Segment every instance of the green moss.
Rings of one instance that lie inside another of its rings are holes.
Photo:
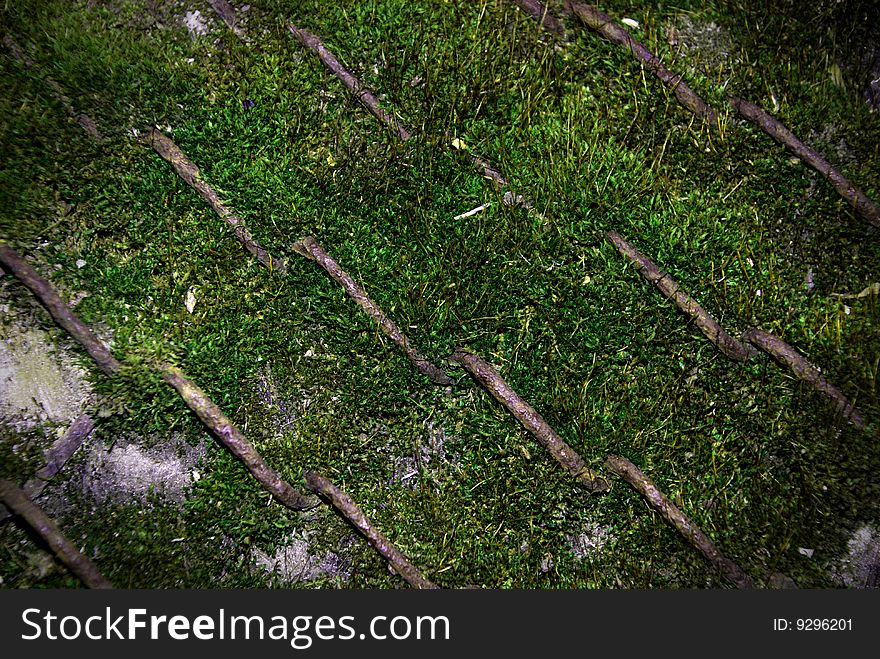
[[[754,128],[727,117],[723,131],[703,128],[623,51],[571,23],[569,42],[555,46],[509,2],[263,2],[247,13],[254,43],[242,44],[218,22],[207,36],[193,38],[171,14],[158,23],[137,3],[21,3],[3,10],[3,23],[35,62],[30,70],[10,57],[1,62],[0,144],[7,161],[0,177],[0,237],[27,254],[42,240],[55,263],[87,262],[51,273],[54,284],[91,293],[76,308],[84,320],[112,329],[115,353],[131,368],[109,381],[92,372],[95,390],[113,403],[101,427],[118,432],[181,432],[195,445],[205,430],[158,377],[137,370],[161,359],[177,363],[242,428],[274,468],[298,487],[303,468],[318,469],[350,493],[382,530],[440,585],[537,588],[724,587],[720,577],[621,480],[601,498],[577,489],[515,420],[446,360],[457,345],[482,354],[590,464],[598,466],[609,452],[630,457],[760,584],[779,570],[807,588],[833,585],[828,567],[845,546],[842,529],[877,515],[878,463],[873,431],[877,414],[878,309],[876,296],[839,298],[874,283],[880,254],[869,229],[823,180]],[[880,188],[880,133],[857,88],[828,83],[826,70],[842,43],[838,15],[817,44],[810,34],[823,9],[795,21],[740,2],[653,8],[615,2],[604,10],[640,20],[639,39],[688,75],[688,83],[720,107],[729,92],[778,110],[777,117],[822,149],[845,143],[852,159],[838,164],[875,199]],[[248,556],[253,547],[270,554],[305,530],[316,553],[336,551],[352,564],[349,586],[397,587],[382,561],[329,509],[304,517],[271,504],[234,458],[214,445],[185,510],[124,508],[64,519],[67,531],[98,549],[98,564],[115,582],[132,587],[257,586],[266,580]],[[861,433],[836,418],[826,402],[764,356],[742,365],[726,361],[602,236],[614,228],[672,275],[734,335],[755,326],[775,333],[806,355],[860,407],[872,428]],[[231,231],[165,163],[129,135],[151,123],[166,129],[263,245],[290,258],[287,277],[268,274],[238,246]],[[450,395],[433,388],[320,269],[288,249],[303,235],[314,235],[427,356],[460,378]],[[414,140],[398,144],[286,30],[287,20],[313,31],[415,131]],[[723,80],[670,45],[665,30],[686,17],[693,24],[723,27],[731,45]],[[541,215],[507,207],[462,151],[449,148],[452,136],[496,165]],[[93,145],[42,80],[48,75],[62,85],[75,108],[96,118],[108,140]],[[569,539],[594,522],[616,539],[594,555],[575,557]],[[1,564],[4,583],[76,585],[64,576],[33,579],[16,552]],[[4,474],[32,468],[4,448]],[[338,581],[326,576],[304,586],[333,587]],[[812,562],[797,553],[798,546],[817,549]],[[429,448],[442,428],[443,454]],[[184,307],[188,290],[197,298],[192,314]],[[488,208],[464,219],[456,217],[484,203]],[[401,464],[417,474],[401,481]]]

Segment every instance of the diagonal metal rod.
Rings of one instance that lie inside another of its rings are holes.
[[[596,472],[588,468],[583,458],[561,438],[533,407],[520,397],[516,391],[484,360],[477,355],[462,349],[457,349],[452,356],[452,360],[462,365],[478,383],[485,387],[494,398],[501,404],[547,449],[560,465],[581,484],[592,492],[604,492],[610,488],[609,482]]]
[[[741,567],[721,553],[711,539],[678,508],[664,494],[642,471],[626,458],[610,455],[606,459],[606,467],[623,478],[647,499],[648,503],[676,528],[691,545],[700,551],[719,572],[739,588],[749,589],[754,587],[753,581]]]
[[[708,339],[729,358],[740,361],[759,355],[757,348],[769,354],[779,363],[790,368],[797,377],[812,386],[835,405],[836,409],[857,428],[864,429],[865,423],[861,414],[852,402],[793,347],[774,335],[759,329],[750,329],[743,334],[741,342],[723,330],[717,321],[710,315],[692,298],[679,288],[678,284],[632,245],[615,232],[611,231],[607,235],[610,241],[639,268],[640,273],[690,318]]]
[[[385,558],[398,574],[414,587],[420,589],[437,589],[438,586],[423,576],[410,562],[372,523],[350,497],[325,477],[315,471],[306,471],[304,477],[311,491],[315,492],[327,500],[354,526],[365,536],[373,547]]]
[[[34,504],[24,491],[8,480],[0,480],[0,500],[15,514],[21,517],[51,548],[56,556],[89,588],[108,589],[115,587],[100,572],[95,565],[84,556],[64,535],[57,526],[38,506]]]
[[[576,16],[586,25],[610,41],[630,51],[632,55],[674,93],[680,104],[695,114],[713,123],[718,122],[718,113],[685,83],[681,75],[669,71],[662,61],[609,16],[593,6],[574,0],[566,0],[561,11],[568,17]],[[805,144],[780,122],[758,106],[740,98],[729,96],[726,101],[740,116],[754,124],[777,142],[783,145],[803,162],[825,177],[838,193],[844,199],[865,219],[873,226],[880,227],[880,208],[845,177],[819,153]],[[561,24],[539,0],[512,0],[550,32],[558,35]]]
[[[437,385],[451,385],[455,382],[447,373],[419,353],[411,344],[408,338],[388,316],[372,302],[361,287],[345,272],[333,258],[329,256],[313,237],[305,237],[292,246],[293,251],[319,264],[333,280],[340,284],[348,295],[355,301],[358,306],[379,325],[381,331],[401,349],[416,369]]]
[[[312,508],[320,503],[316,497],[304,495],[281,478],[268,464],[241,432],[206,394],[177,368],[169,364],[160,364],[156,369],[168,385],[175,389],[190,409],[195,413],[216,439],[230,450],[245,466],[258,482],[282,504],[296,511]],[[311,471],[306,474],[310,490],[324,497],[354,526],[363,533],[371,544],[403,578],[417,588],[437,588],[434,584],[423,576],[405,557],[372,523],[348,496],[319,473]],[[14,274],[23,276],[40,302],[50,309],[63,308],[67,313],[62,315],[77,332],[70,334],[81,343],[94,337],[90,329],[66,307],[55,289],[8,246],[0,244],[0,257],[5,265],[9,262],[16,264]],[[14,505],[19,502],[12,492],[12,503],[6,504],[18,513]],[[118,361],[110,374],[122,369]]]

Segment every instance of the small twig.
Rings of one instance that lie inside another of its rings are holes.
[[[753,356],[757,353],[751,346],[738,341],[725,332],[713,317],[706,312],[700,305],[687,294],[679,289],[678,284],[666,273],[660,271],[656,265],[614,231],[609,231],[607,236],[620,252],[631,260],[638,268],[643,277],[656,287],[684,313],[692,319],[694,323],[701,331],[719,350],[732,359],[743,361]]]
[[[621,457],[611,455],[606,458],[606,467],[622,477],[647,499],[648,503],[679,531],[689,543],[703,554],[718,570],[726,578],[739,588],[746,589],[755,587],[752,580],[741,567],[720,552],[710,538],[669,500],[649,478],[630,461]]]
[[[468,155],[477,167],[477,168],[484,177],[494,182],[499,190],[502,191],[508,186],[506,179],[502,175],[499,170],[483,159],[475,155],[468,153]]]
[[[289,29],[291,33],[298,42],[316,54],[327,68],[342,81],[364,107],[398,136],[401,140],[406,141],[411,137],[411,133],[402,123],[379,105],[378,99],[370,90],[366,88],[358,78],[341,64],[333,54],[327,49],[319,38],[307,30],[289,24]]]
[[[858,293],[831,293],[831,297],[835,297],[841,299],[861,299],[872,295],[875,296],[880,296],[880,282],[874,282]]]
[[[503,204],[509,207],[520,207],[532,214],[543,222],[548,222],[548,219],[542,214],[536,210],[532,202],[524,196],[516,193],[508,188],[508,183],[499,170],[487,161],[472,153],[465,148],[462,149],[474,164],[481,175],[485,178],[493,182]]]
[[[800,379],[808,383],[834,403],[838,412],[848,419],[859,429],[863,429],[865,425],[863,418],[853,403],[836,387],[827,381],[817,368],[810,363],[797,351],[791,346],[774,335],[758,329],[751,329],[744,333],[743,339],[758,347],[772,356],[775,360],[788,367]]]
[[[408,338],[386,314],[374,304],[362,289],[317,242],[314,238],[309,236],[298,241],[292,245],[293,251],[319,264],[371,318],[377,322],[382,332],[402,350],[417,370],[426,376],[433,382],[440,385],[450,385],[454,383],[453,379],[440,368],[436,366],[412,347]]]
[[[94,588],[109,589],[114,587],[98,570],[63,534],[51,519],[37,506],[31,501],[25,493],[13,483],[7,480],[0,480],[0,497],[7,507],[24,520],[51,548],[55,554],[87,587]]]
[[[113,374],[121,369],[121,365],[94,334],[77,316],[73,314],[48,281],[39,276],[36,272],[26,261],[7,245],[0,243],[0,260],[37,298],[49,312],[55,321],[71,335],[88,352],[105,374]]]
[[[460,364],[500,403],[548,450],[558,463],[588,489],[594,492],[603,492],[609,490],[610,484],[606,479],[587,467],[584,459],[564,441],[556,433],[534,408],[522,399],[491,366],[480,357],[462,349],[457,349],[450,359]]]
[[[849,203],[873,226],[880,227],[880,208],[846,178],[820,154],[806,145],[781,123],[757,105],[736,97],[728,97],[728,102],[741,116],[755,124],[778,142],[785,146],[801,160],[824,176],[841,196]],[[565,0],[564,15],[578,17],[589,27],[597,31],[610,41],[626,48],[670,89],[674,92],[679,102],[697,115],[704,117],[713,123],[717,121],[717,112],[682,80],[682,76],[671,72],[642,44],[633,38],[627,30],[614,23],[610,17],[592,6],[572,0]],[[513,0],[539,22],[549,15],[546,8],[537,0]],[[558,32],[544,22],[544,27],[554,34]]]
[[[170,164],[177,174],[206,200],[219,217],[232,227],[239,242],[266,267],[281,274],[286,274],[286,265],[283,259],[275,258],[255,240],[243,220],[221,202],[215,190],[203,180],[199,169],[179,148],[171,139],[153,126],[138,138],[139,142],[152,148],[159,155]]]
[[[680,104],[699,116],[705,118],[712,123],[717,122],[717,112],[687,85],[680,74],[674,74],[666,68],[658,57],[653,54],[642,44],[633,38],[627,30],[619,26],[608,16],[593,6],[570,0],[566,0],[565,11],[578,17],[589,27],[597,31],[607,39],[625,48],[664,84],[669,89],[674,93]]]
[[[313,497],[309,497],[297,491],[274,471],[241,432],[206,394],[177,368],[164,363],[158,368],[164,380],[177,391],[189,407],[210,430],[214,436],[234,454],[263,486],[270,493],[285,506],[297,511],[315,507],[318,503]]]
[[[80,414],[62,437],[55,441],[46,452],[46,465],[36,472],[35,476],[27,481],[22,488],[25,494],[32,500],[37,498],[45,488],[48,483],[63,467],[66,462],[81,445],[85,439],[94,430],[94,420],[86,413]],[[10,512],[0,505],[0,522],[11,516]]]
[[[415,588],[424,589],[435,589],[439,587],[424,577],[390,541],[379,531],[375,527],[362,511],[347,494],[334,485],[330,480],[320,474],[313,471],[307,471],[304,475],[306,482],[311,490],[325,498],[354,526],[364,535],[378,552],[386,559],[396,572]]]
[[[477,214],[487,209],[490,205],[488,202],[472,209],[468,211],[455,216],[453,219],[456,220],[467,218]]]
[[[53,478],[82,444],[95,428],[95,422],[88,414],[82,413],[77,417],[64,434],[46,453],[46,466],[36,473],[36,477],[43,481],[47,481]],[[39,492],[27,491],[28,497],[34,498]]]
[[[401,121],[382,108],[376,96],[352,73],[342,65],[317,36],[306,30],[290,24],[289,29],[298,42],[315,53],[329,70],[340,79],[347,88],[355,95],[365,108],[402,140],[406,141],[411,137],[411,133]],[[499,191],[503,193],[508,184],[498,169],[478,156],[468,153],[468,156],[476,166],[482,176],[493,181]],[[545,220],[544,216],[534,210],[532,203],[521,195],[508,192],[503,195],[504,204],[511,206],[520,206]]]
[[[45,483],[57,474],[95,428],[95,422],[86,412],[77,417],[62,437],[57,440],[46,453],[46,465],[34,475]],[[38,495],[43,486],[41,485],[38,491],[31,491],[25,486],[26,493],[32,498]]]
[[[262,458],[210,399],[178,370],[170,366],[162,366],[159,370],[165,381],[178,391],[187,404],[227,447],[244,462],[249,471],[274,495],[284,504],[297,510],[314,506],[316,501],[297,492],[268,467]],[[49,310],[55,320],[65,329],[85,348],[106,374],[112,374],[120,371],[121,365],[100,343],[89,328],[67,308],[49,282],[39,278],[30,266],[6,245],[0,244],[0,261],[9,266],[13,272],[37,297]]]
[[[880,208],[850,182],[819,153],[802,142],[780,122],[758,106],[739,98],[732,97],[728,99],[732,107],[741,115],[759,127],[777,142],[785,146],[800,159],[825,177],[840,195],[854,207],[873,226],[880,227]]]

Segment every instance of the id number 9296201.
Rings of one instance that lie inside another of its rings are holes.
[[[795,628],[799,631],[852,631],[852,619],[847,619],[808,618],[806,619],[797,619],[795,622]]]
[[[773,631],[853,631],[853,620],[850,618],[798,618],[793,620],[784,618],[777,618],[773,620]]]

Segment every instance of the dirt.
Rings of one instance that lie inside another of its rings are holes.
[[[459,463],[458,458],[448,454],[446,444],[448,437],[445,430],[442,426],[436,426],[432,421],[428,420],[424,422],[425,430],[424,436],[415,439],[413,451],[393,458],[393,472],[388,485],[399,484],[414,490],[421,482],[428,483],[438,483],[443,480],[446,473],[449,469],[455,469]]]
[[[202,15],[200,11],[196,9],[196,10],[187,11],[183,17],[183,22],[187,29],[194,38],[207,34],[209,27],[208,21]]]
[[[849,588],[880,588],[880,530],[870,524],[866,524],[853,531],[848,543],[848,552],[834,569],[832,573],[835,581],[841,586]]]
[[[82,355],[66,341],[60,341],[50,332],[40,328],[39,310],[21,306],[4,297],[0,301],[4,323],[0,324],[0,423],[11,437],[37,437],[41,449],[46,450],[55,439],[66,431],[77,417],[101,407],[92,389]],[[205,446],[191,447],[176,435],[165,437],[146,437],[133,434],[108,439],[102,435],[99,429],[86,441],[39,501],[52,514],[62,516],[67,512],[72,487],[97,504],[112,503],[146,502],[153,493],[170,503],[181,504],[199,463],[206,453]],[[22,483],[33,474],[21,474],[19,479]]]
[[[350,577],[352,566],[350,561],[344,557],[344,552],[335,552],[313,553],[309,541],[308,532],[292,533],[283,545],[279,546],[271,556],[260,549],[254,549],[252,555],[254,564],[266,571],[268,576],[275,578],[286,584],[292,584],[311,581],[323,576],[328,576],[344,583]]]
[[[0,326],[0,420],[17,432],[34,429],[39,426],[66,426],[82,413],[91,393],[91,388],[85,377],[85,371],[78,365],[75,355],[57,347],[47,332],[14,324]]]
[[[687,62],[695,69],[714,79],[720,75],[722,81],[730,78],[730,63],[732,47],[731,40],[725,29],[713,22],[704,22],[694,21],[691,17],[684,15],[666,27],[665,34],[667,41],[672,48],[680,51],[679,56],[683,62]]]
[[[134,502],[147,504],[151,497],[156,497],[164,503],[182,505],[192,485],[199,474],[198,470],[206,452],[206,444],[193,447],[186,443],[179,434],[157,441],[130,434],[107,448],[100,439],[91,441],[87,449],[87,459],[72,478],[82,492],[87,494],[97,503],[128,504]]]
[[[596,523],[588,523],[580,532],[567,536],[567,542],[573,554],[580,559],[597,557],[608,544],[613,544],[617,539],[610,530]]]

